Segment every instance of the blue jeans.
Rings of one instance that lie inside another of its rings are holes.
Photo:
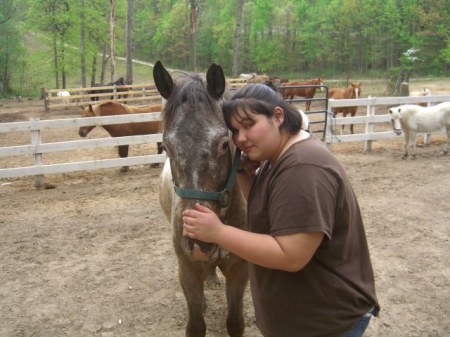
[[[374,309],[372,309],[362,317],[351,330],[343,334],[341,337],[361,337],[363,336],[365,331],[369,324],[371,318],[373,314]]]

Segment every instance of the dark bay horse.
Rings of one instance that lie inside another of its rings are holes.
[[[92,87],[114,86],[117,86],[116,91],[118,93],[129,91],[129,89],[127,88],[122,88],[120,87],[126,85],[126,83],[124,78],[123,76],[114,82],[111,82],[105,85],[101,84],[93,84]],[[88,93],[91,94],[110,93],[113,93],[114,89],[100,89],[98,90],[88,90]],[[91,96],[91,101],[99,101],[99,96]],[[118,98],[123,97],[123,98],[127,98],[127,94],[118,94]],[[110,98],[111,100],[115,97],[111,96]]]
[[[285,87],[280,89],[283,95],[283,99],[288,99],[292,100],[296,96],[303,97],[307,99],[306,104],[306,111],[310,110],[311,103],[311,99],[314,98],[316,91],[317,87],[310,87],[313,86],[323,86],[323,81],[319,78],[313,79],[306,81],[290,81],[284,84]],[[323,92],[323,87],[319,89]],[[300,86],[302,87],[295,87]]]
[[[329,88],[329,98],[338,99],[356,99],[360,97],[361,93],[361,87],[362,83],[360,82],[359,84],[355,83],[351,83],[346,89],[338,88]],[[358,108],[356,105],[351,107],[336,107],[333,111],[335,115],[338,113],[342,113],[345,118],[349,113],[353,117],[356,113]],[[354,133],[353,124],[351,124],[350,129],[352,134]],[[343,133],[344,125],[342,125],[341,133]]]
[[[137,113],[162,112],[162,104],[157,104],[142,106],[132,106],[110,101],[103,103],[91,105],[91,104],[85,107],[82,106],[81,115],[82,117],[109,116]],[[109,133],[111,137],[119,137],[137,135],[155,134],[161,132],[161,121],[151,121],[149,122],[116,124],[112,125],[102,125],[103,128]],[[129,145],[118,145],[118,153],[121,158],[125,158],[128,157]],[[96,125],[79,127],[79,137],[86,137],[88,134]],[[162,154],[163,150],[161,143],[157,142],[158,154]],[[121,169],[123,172],[128,170],[128,166],[125,166]]]
[[[241,228],[247,228],[246,217],[246,203],[239,186],[232,183],[239,155],[233,160],[234,147],[222,114],[221,106],[226,92],[226,83],[222,68],[214,63],[210,66],[206,75],[194,73],[183,73],[174,80],[159,60],[154,67],[153,73],[154,81],[159,92],[167,101],[162,113],[163,133],[163,145],[168,157],[162,170],[159,189],[159,200],[166,217],[172,226],[174,249],[177,255],[179,280],[187,303],[188,319],[186,330],[186,337],[204,337],[206,332],[204,313],[206,306],[204,291],[205,280],[216,277],[216,266],[220,269],[226,280],[226,292],[228,311],[226,323],[228,334],[234,337],[241,337],[244,331],[243,304],[243,297],[248,278],[247,262],[217,245],[191,239],[183,235],[182,211],[193,207],[198,202],[208,207],[218,214],[222,222]],[[210,195],[223,197],[221,201]]]

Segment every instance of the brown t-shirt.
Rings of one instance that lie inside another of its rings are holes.
[[[257,325],[265,337],[338,336],[347,331],[366,313],[373,307],[379,310],[375,290],[374,279],[367,242],[359,207],[353,190],[344,169],[327,148],[313,136],[294,144],[279,158],[273,167],[269,168],[268,162],[263,164],[250,192],[248,206],[248,215],[249,225],[252,232],[281,236],[295,233],[320,231],[324,233],[324,239],[311,260],[302,270],[294,273],[270,269],[250,264],[250,283]]]

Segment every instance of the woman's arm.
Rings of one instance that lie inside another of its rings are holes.
[[[302,233],[273,237],[269,235],[254,233],[239,229],[235,227],[224,225],[217,216],[216,214],[206,207],[197,204],[195,210],[187,210],[183,213],[184,229],[184,234],[191,238],[207,242],[213,242],[218,244],[244,259],[250,262],[267,268],[276,269],[292,272],[302,269],[310,260],[322,241],[324,234],[320,232]]]

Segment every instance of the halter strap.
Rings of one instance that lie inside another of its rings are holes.
[[[226,186],[222,191],[207,191],[192,189],[184,189],[179,187],[175,185],[174,188],[176,193],[180,198],[193,199],[215,201],[220,201],[222,206],[222,207],[226,207],[230,200],[230,196],[231,192],[234,182],[236,174],[240,164],[241,150],[236,148],[235,154],[235,158],[230,172],[228,178]]]

